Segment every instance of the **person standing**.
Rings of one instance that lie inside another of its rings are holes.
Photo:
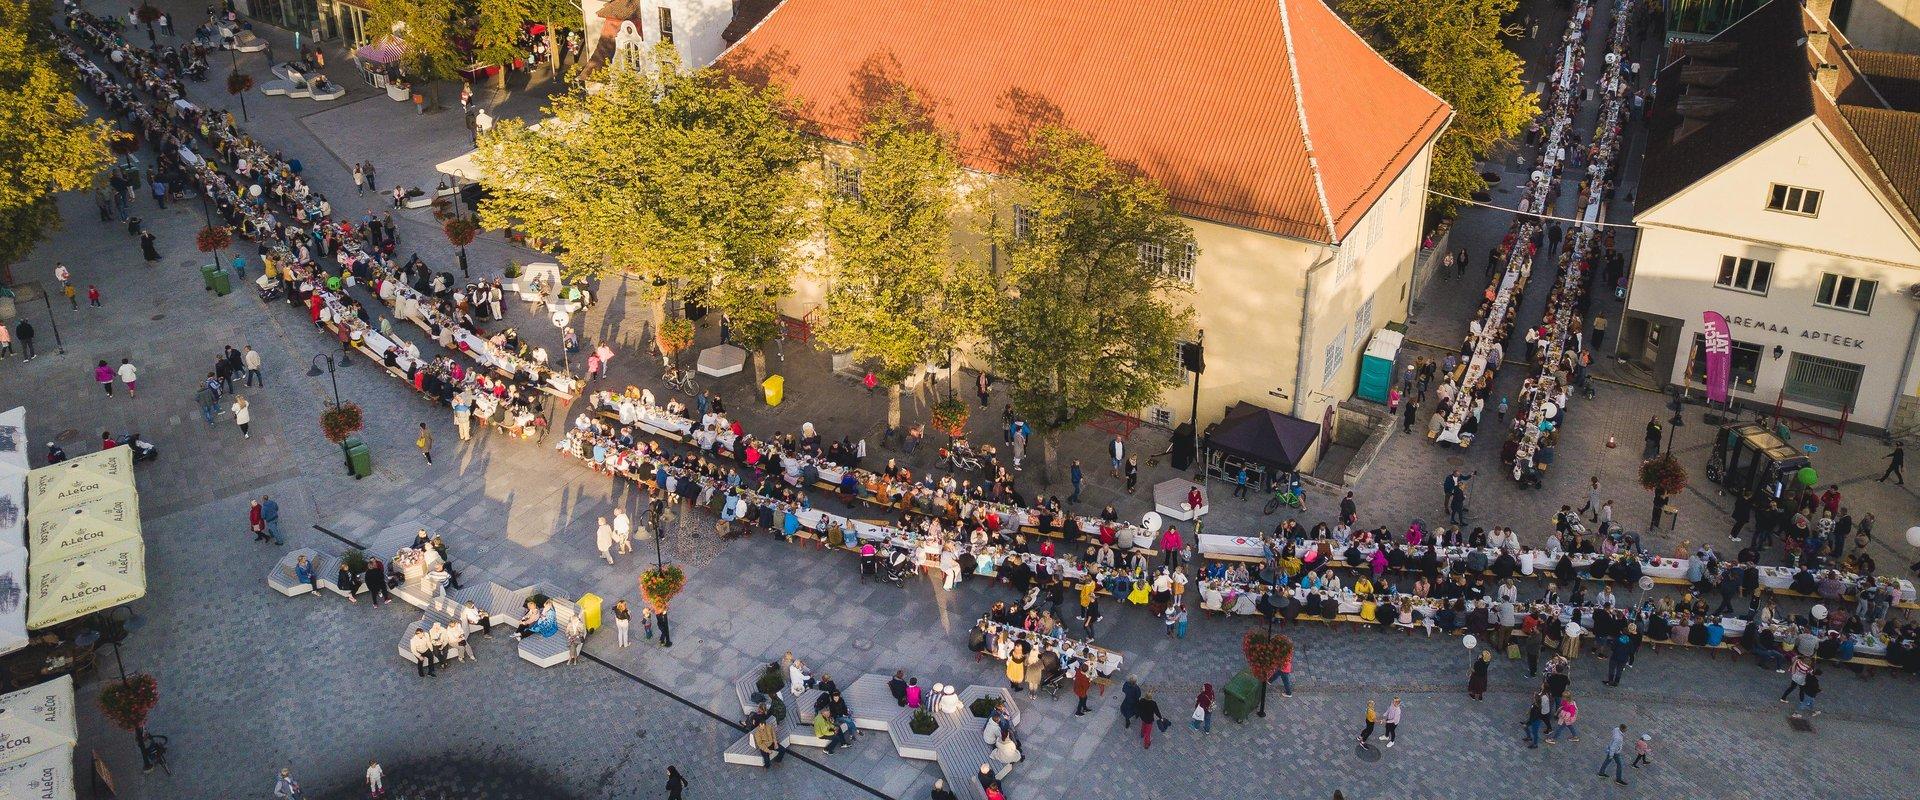
[[[1122,698],[1119,708],[1122,718],[1123,727],[1129,726],[1133,718],[1138,717],[1138,707],[1142,694],[1142,690],[1135,676],[1129,676],[1122,686]]]
[[[66,284],[62,286],[62,293],[69,301],[71,310],[78,310],[77,290],[70,284]]]
[[[595,539],[596,548],[605,562],[611,565],[615,563],[611,553],[611,549],[613,542],[613,530],[606,517],[599,517],[597,523]]]
[[[617,646],[623,650],[629,646],[629,633],[631,622],[631,612],[626,601],[622,599],[617,601],[613,608],[613,612],[617,636]]]
[[[433,462],[431,452],[433,437],[425,422],[419,423],[418,432],[415,444],[422,454],[427,464],[432,465]]]
[[[627,554],[632,552],[632,525],[631,518],[622,507],[615,510],[612,520],[612,531],[613,543],[620,554]]]
[[[1878,480],[1884,483],[1888,477],[1896,477],[1896,485],[1904,485],[1904,478],[1903,469],[1905,456],[1904,454],[1904,442],[1894,442],[1894,449],[1882,458],[1889,459],[1889,465]]]
[[[243,439],[250,439],[250,408],[247,398],[238,396],[231,407],[235,422],[243,433]]]
[[[245,384],[250,387],[257,384],[264,388],[264,378],[261,370],[263,361],[259,353],[249,346],[244,346],[241,358],[242,364],[245,371]]]
[[[466,442],[471,440],[471,402],[467,393],[463,391],[452,400],[452,411],[457,433],[460,441]]]
[[[1824,672],[1817,668],[1808,673],[1800,689],[1800,701],[1798,705],[1798,710],[1802,715],[1811,712],[1809,716],[1818,716],[1821,712],[1813,709],[1815,699],[1821,691],[1820,677]]]
[[[376,608],[380,605],[383,598],[389,603],[394,602],[386,579],[384,563],[378,557],[369,557],[363,567],[363,581],[368,590],[372,604]]]
[[[201,385],[196,392],[195,398],[201,409],[202,415],[209,427],[213,427],[218,405],[219,393],[211,381]]]
[[[1080,501],[1084,475],[1081,462],[1076,459],[1071,462],[1070,469],[1070,480],[1074,490],[1068,498],[1068,503],[1076,503]]]
[[[385,791],[384,784],[384,770],[377,760],[370,762],[365,774],[369,792],[369,797],[376,798],[382,797]]]
[[[1137,456],[1128,456],[1125,465],[1125,470],[1126,492],[1130,495],[1134,493],[1137,485],[1139,468],[1138,470]]]
[[[136,396],[137,380],[137,368],[131,364],[129,358],[123,358],[117,370],[117,377],[126,386],[128,398],[132,399]]]
[[[254,535],[254,540],[270,542],[271,538],[267,533],[260,501],[256,500],[250,503],[249,514],[249,526]]]
[[[1383,717],[1384,733],[1380,738],[1387,742],[1386,747],[1393,748],[1397,742],[1397,728],[1401,721],[1402,709],[1402,703],[1400,698],[1394,697]]]
[[[283,768],[278,775],[273,792],[275,800],[298,800],[304,796],[297,780],[292,777],[290,768]]]
[[[363,194],[366,187],[366,175],[362,166],[356,165],[353,170],[352,177],[354,186],[357,194]]]
[[[1472,664],[1468,687],[1469,698],[1477,701],[1482,699],[1487,688],[1489,679],[1488,672],[1492,658],[1492,651],[1483,649]]]
[[[1125,445],[1123,439],[1116,434],[1109,444],[1108,448],[1112,474],[1113,478],[1120,478],[1125,456]],[[983,394],[983,406],[985,405]]]
[[[1156,724],[1163,720],[1158,704],[1154,699],[1152,693],[1148,691],[1143,693],[1136,705],[1135,714],[1141,721],[1141,736],[1143,744],[1143,749],[1150,749],[1153,730]]]
[[[284,544],[278,528],[279,516],[279,505],[267,495],[263,495],[259,502],[262,524],[271,541],[276,545]]]
[[[61,284],[63,288],[71,285],[71,273],[67,266],[62,262],[57,261],[56,266],[53,272],[53,277]]]
[[[1569,691],[1562,695],[1556,718],[1557,726],[1547,738],[1547,744],[1556,744],[1563,735],[1569,735],[1572,741],[1576,742],[1580,741],[1577,728],[1578,710],[1577,703]]]
[[[142,229],[139,235],[139,243],[145,263],[150,268],[160,260],[161,256],[157,249],[156,239],[152,232]]]
[[[666,784],[667,800],[683,800],[684,793],[690,783],[674,765],[668,765],[667,770],[667,780]]]
[[[1369,700],[1364,715],[1364,726],[1358,737],[1359,746],[1365,749],[1370,750],[1374,749],[1369,741],[1376,727],[1378,716],[1374,701]]]
[[[90,308],[102,308],[101,294],[96,285],[89,284],[87,291]]]
[[[575,665],[579,663],[586,635],[584,625],[579,615],[575,614],[569,618],[565,626],[565,633],[568,650],[568,665]]]
[[[34,348],[35,330],[31,323],[23,318],[15,327],[15,336],[20,342],[23,361],[31,361],[37,356]]]
[[[116,378],[115,370],[109,366],[107,360],[99,360],[94,370],[94,377],[109,397],[113,395],[113,384]]]
[[[1541,739],[1541,733],[1546,724],[1547,716],[1550,711],[1551,699],[1544,690],[1534,695],[1529,705],[1528,715],[1526,725],[1526,739],[1529,749],[1537,749]]]
[[[1620,724],[1613,733],[1604,758],[1597,775],[1605,778],[1606,769],[1609,764],[1613,766],[1615,773],[1614,783],[1624,786],[1628,784],[1623,780],[1622,755],[1625,745],[1626,724]]]
[[[1091,676],[1087,666],[1083,663],[1075,667],[1073,679],[1073,690],[1077,700],[1075,716],[1083,716],[1089,712],[1088,700],[1091,684]]]
[[[1190,727],[1205,734],[1210,734],[1215,698],[1214,688],[1211,683],[1204,683],[1201,691],[1196,699],[1196,703],[1190,722]]]

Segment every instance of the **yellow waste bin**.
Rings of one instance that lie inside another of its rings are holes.
[[[577,602],[585,628],[590,633],[597,630],[601,625],[603,599],[595,593],[586,593]]]
[[[762,383],[766,404],[770,406],[778,406],[782,402],[784,394],[784,377],[776,374],[769,377]]]

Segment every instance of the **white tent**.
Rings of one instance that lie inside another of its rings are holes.
[[[27,437],[25,421],[25,410],[23,406],[0,413],[0,475],[10,470],[24,473],[29,469],[28,452],[31,444]]]
[[[0,762],[12,762],[61,746],[77,745],[77,723],[73,678],[64,675],[51,681],[0,696]]]
[[[27,556],[23,543],[27,519],[28,451],[31,445],[26,428],[24,406],[0,413],[0,654],[11,653],[27,645],[23,602],[27,576]]]
[[[28,472],[28,507],[37,514],[86,502],[134,487],[133,466],[129,447],[122,445],[111,449],[78,457]]]
[[[74,800],[76,793],[74,783],[74,748],[71,744],[61,746],[15,761],[0,765],[0,800],[11,800],[15,798],[32,798],[36,800]]]
[[[33,563],[31,571],[26,624],[29,629],[38,630],[105,609],[121,605],[144,596],[146,589],[143,540],[135,538],[69,560]]]
[[[132,491],[121,491],[67,507],[44,511],[36,510],[29,518],[27,543],[33,562],[47,562],[73,559],[88,552],[142,537],[137,494]]]

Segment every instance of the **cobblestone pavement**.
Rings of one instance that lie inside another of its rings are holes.
[[[129,798],[264,797],[279,766],[290,766],[316,796],[349,797],[370,758],[386,763],[395,787],[459,797],[659,797],[667,763],[688,771],[698,797],[862,798],[925,797],[934,775],[871,741],[828,759],[809,749],[769,772],[722,765],[718,755],[733,739],[729,677],[790,650],[832,674],[906,669],[923,682],[994,683],[998,667],[970,659],[963,642],[972,619],[1007,590],[970,582],[950,594],[922,581],[898,588],[859,581],[849,556],[756,538],[717,542],[699,517],[668,530],[663,554],[690,569],[689,585],[673,611],[676,646],[618,649],[604,632],[589,642],[590,663],[537,671],[500,639],[479,644],[480,662],[421,679],[393,654],[397,634],[416,612],[316,597],[282,598],[261,584],[279,549],[250,543],[243,524],[247,498],[269,493],[281,502],[289,546],[339,547],[314,525],[359,542],[394,526],[431,526],[477,564],[468,580],[551,581],[572,591],[631,598],[651,542],[607,568],[591,550],[593,518],[635,498],[544,446],[483,434],[461,445],[446,418],[361,361],[338,373],[340,394],[365,406],[377,475],[351,481],[313,422],[331,391],[326,378],[303,377],[309,358],[332,347],[297,316],[243,292],[217,299],[200,290],[189,255],[198,209],[142,207],[169,258],[149,273],[121,227],[94,223],[85,198],[65,198],[69,226],[18,269],[22,278],[46,281],[56,258],[105,292],[106,309],[56,310],[68,354],[0,364],[0,396],[27,404],[36,439],[73,429],[67,449],[83,453],[100,428],[137,428],[162,446],[163,459],[140,469],[152,591],[134,607],[147,622],[125,647],[126,667],[159,675],[162,698],[151,726],[173,738],[172,775],[139,775],[127,734],[109,728],[94,708],[98,680],[82,685],[82,751],[99,750]],[[1029,753],[1008,784],[1019,799],[1245,796],[1480,797],[1521,791],[1531,795],[1742,797],[1756,784],[1785,793],[1901,797],[1920,756],[1892,744],[1913,738],[1919,705],[1911,678],[1832,675],[1813,734],[1789,730],[1776,694],[1782,677],[1746,664],[1713,663],[1693,653],[1647,653],[1619,690],[1597,688],[1600,664],[1577,666],[1586,740],[1528,752],[1517,745],[1525,676],[1503,660],[1484,703],[1463,696],[1469,654],[1454,640],[1313,629],[1299,629],[1295,697],[1271,696],[1268,718],[1237,725],[1220,717],[1210,737],[1176,726],[1147,751],[1120,725],[1112,692],[1077,719],[1068,700],[1029,700],[1023,730]],[[318,111],[290,100],[252,103],[253,131],[303,156],[310,175],[332,196],[351,193],[342,164],[317,143],[353,141],[342,128],[378,125],[383,163],[429,165],[459,153],[457,121],[372,98]],[[1182,723],[1201,681],[1221,685],[1236,672],[1245,621],[1196,618],[1186,640],[1171,639],[1139,609],[1111,608],[1101,642],[1125,652],[1128,666]],[[719,384],[749,428],[790,429],[812,419],[828,434],[877,439],[885,402],[827,374],[826,356],[790,348],[779,368],[795,380],[778,414],[752,402],[746,377]],[[254,436],[242,441],[228,417],[207,429],[190,400],[191,384],[223,343],[250,344],[267,356],[267,389],[253,389]],[[1439,454],[1396,440],[1362,485],[1362,514],[1417,514]],[[1613,722],[1655,734],[1655,762],[1622,791],[1592,775]],[[1397,696],[1407,699],[1402,744],[1374,760],[1357,759],[1352,742],[1366,700]],[[588,329],[634,354],[645,305],[634,287],[605,284]],[[1137,516],[1145,502],[1119,492],[1097,462],[1102,437],[1087,432],[1066,446],[1090,465],[1088,499]],[[106,397],[90,382],[93,361],[125,356],[143,366],[140,398]],[[430,469],[412,450],[410,429],[426,420],[443,445]],[[1539,500],[1487,492],[1480,513],[1532,513]],[[1271,525],[1255,508],[1223,502],[1212,525]],[[1574,421],[1627,428],[1634,447],[1642,415],[1605,410]],[[617,384],[652,378],[637,355],[615,359]],[[1610,483],[1627,493],[1624,456],[1600,448]],[[435,241],[428,216],[414,211],[401,241]],[[494,241],[474,265],[496,271],[515,252]],[[1156,452],[1165,435],[1139,433],[1135,450]],[[197,100],[218,105],[213,83],[191,87]],[[1698,448],[1700,427],[1687,428],[1678,448]],[[984,413],[974,429],[987,437],[997,414]],[[448,251],[423,249],[423,257],[450,264]],[[196,6],[174,0],[182,26]]]

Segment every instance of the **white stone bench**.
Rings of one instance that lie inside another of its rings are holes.
[[[236,36],[232,49],[245,53],[260,52],[266,50],[269,45],[265,40],[259,38],[250,31],[243,30]]]
[[[286,90],[285,95],[290,98],[300,99],[311,98],[312,94],[310,87],[303,83],[294,83]]]
[[[422,208],[430,206],[433,202],[435,198],[432,192],[422,191],[420,194],[407,196],[402,203],[405,208],[412,209]]]
[[[565,629],[568,623],[580,614],[577,606],[563,597],[548,593],[549,602],[555,610],[558,628],[552,636],[532,635],[519,640],[517,650],[520,657],[542,668],[552,667],[564,663],[567,659],[568,650]]]
[[[311,99],[320,102],[333,101],[341,98],[346,95],[346,90],[339,85],[330,83],[325,89],[311,90]]]
[[[260,84],[258,88],[263,95],[270,96],[286,96],[295,87],[291,81],[279,80],[269,80]]]

